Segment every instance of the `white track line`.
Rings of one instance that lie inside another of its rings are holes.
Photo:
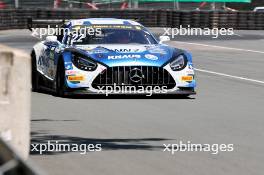
[[[231,75],[223,73],[216,72],[202,69],[195,69],[196,71],[201,72],[217,75],[231,78],[247,81],[257,83],[264,84],[264,81],[257,80],[243,77]],[[186,44],[202,46],[207,47],[221,48],[222,49],[235,50],[239,51],[250,52],[264,54],[264,52],[262,51],[251,50],[236,48],[227,47],[221,46],[211,45],[196,43],[185,42],[177,41],[175,42]]]
[[[211,45],[196,43],[186,42],[178,41],[174,41],[176,42],[186,44],[201,46],[208,47],[218,48],[230,50],[242,51],[247,52],[257,53],[264,54],[264,51],[260,51],[252,50],[237,48],[227,47],[221,46]]]
[[[223,73],[216,72],[202,69],[197,69],[195,68],[196,71],[201,72],[212,74],[226,77],[237,79],[241,80],[248,81],[256,83],[264,84],[264,81],[257,80],[243,77],[236,76]]]

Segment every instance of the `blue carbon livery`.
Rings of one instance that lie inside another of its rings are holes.
[[[195,90],[196,84],[191,53],[162,43],[170,39],[165,36],[160,36],[159,41],[143,26],[136,21],[108,18],[89,18],[91,19],[73,20],[64,25],[67,30],[60,35],[54,36],[48,36],[45,40],[38,43],[34,46],[32,53],[32,86],[34,90],[45,88],[59,95],[74,94],[98,94],[107,89],[102,87],[120,86],[149,87],[159,87],[166,88],[166,94],[177,94],[186,96],[195,94]]]

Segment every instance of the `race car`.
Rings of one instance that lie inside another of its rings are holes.
[[[32,59],[32,87],[33,91],[46,90],[54,93],[59,96],[74,94],[145,94],[177,94],[187,96],[196,94],[195,90],[196,84],[191,54],[186,51],[166,45],[164,42],[171,39],[167,36],[160,36],[158,41],[155,37],[149,30],[139,23],[135,21],[125,19],[103,18],[87,18],[89,19],[72,20],[64,24],[62,32],[57,32],[56,35],[47,36],[45,40],[34,45],[31,55]]]

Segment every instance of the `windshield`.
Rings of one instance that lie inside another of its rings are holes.
[[[110,25],[103,25],[99,26],[95,26],[91,27],[97,31],[91,34],[91,32],[88,34],[86,31],[86,35],[80,34],[80,32],[75,36],[71,34],[70,35],[67,43],[70,45],[78,45],[99,44],[157,44],[157,42],[149,32],[145,30],[140,26],[130,26],[114,25],[108,26]],[[89,31],[91,31],[90,28]]]

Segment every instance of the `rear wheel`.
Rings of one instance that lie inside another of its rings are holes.
[[[36,57],[35,53],[36,52],[32,51],[31,55],[32,71],[31,77],[32,83],[32,91],[34,92],[38,92],[39,90],[39,74],[37,70]]]
[[[56,78],[56,95],[57,95],[61,97],[65,96],[65,91],[67,90],[66,86],[65,75],[65,69],[63,59],[60,59],[58,63]]]

